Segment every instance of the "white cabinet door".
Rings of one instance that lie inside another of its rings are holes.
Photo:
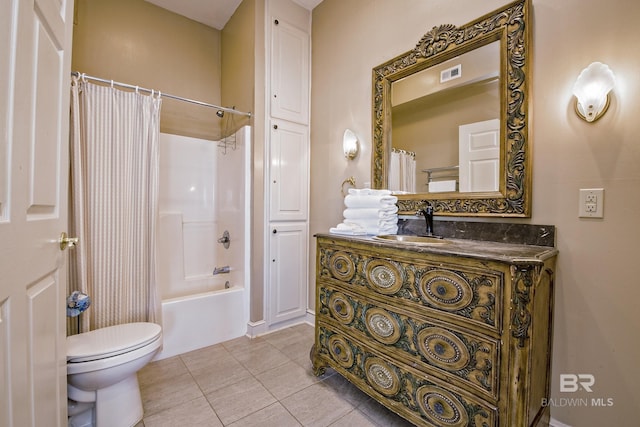
[[[500,123],[498,118],[486,121],[478,122],[459,126],[459,192],[467,192],[499,191],[500,152]]]
[[[67,259],[58,242],[59,236],[67,227],[68,141],[71,40],[74,1],[69,0],[3,0],[0,4],[0,154],[0,426],[66,426],[66,341],[65,304]]]
[[[272,324],[304,316],[306,312],[308,281],[308,230],[306,222],[296,222],[294,223],[286,223],[272,224],[270,228],[270,248],[269,252],[270,274],[269,305],[268,309],[269,315],[269,323]]]
[[[272,28],[271,45],[271,116],[303,124],[309,124],[309,106],[310,38],[309,34],[290,24],[281,17],[273,17],[271,24]]]
[[[281,221],[306,220],[308,214],[309,162],[308,154],[309,148],[308,127],[284,121],[271,121],[269,182],[270,186],[270,221]]]

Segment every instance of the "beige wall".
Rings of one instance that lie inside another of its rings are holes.
[[[640,316],[636,303],[640,298],[640,287],[634,266],[638,258],[640,195],[640,122],[636,117],[640,92],[638,41],[640,37],[640,3],[635,0],[586,1],[582,0],[533,0],[532,140],[533,152],[533,211],[531,219],[518,222],[556,225],[558,234],[557,243],[560,253],[557,268],[552,394],[553,398],[613,398],[614,407],[552,407],[552,417],[571,426],[626,426],[635,424],[635,410],[640,404],[640,369],[636,366],[640,345],[636,337]],[[353,174],[359,187],[370,180],[371,142],[371,71],[373,67],[410,49],[433,26],[446,23],[460,25],[506,4],[505,0],[461,0],[454,2],[443,0],[324,0],[313,12],[312,114],[311,119],[311,234],[326,231],[340,221],[343,208],[340,183]],[[573,111],[571,88],[581,69],[596,60],[610,64],[618,79],[610,111],[596,123],[589,124],[577,118]],[[578,188],[605,187],[604,220],[578,219]],[[591,373],[596,380],[592,393],[559,393],[559,375],[563,373]],[[347,126],[356,132],[362,144],[362,151],[354,161],[347,162],[341,152],[341,136]],[[310,307],[314,306],[313,279],[310,288]],[[311,279],[316,265],[311,262]]]
[[[219,105],[221,101],[221,35],[219,31],[160,8],[142,0],[77,0],[73,40],[72,69],[86,74],[158,90],[175,95]],[[208,108],[164,98],[161,115],[161,132],[170,133],[215,140],[219,139],[221,120]]]
[[[264,127],[264,96],[255,96],[264,93],[264,65],[265,61],[264,40],[264,3],[256,0],[244,0],[240,5],[222,31],[222,74],[223,78],[222,95],[224,105],[236,105],[236,108],[245,111],[251,111],[254,115],[250,120],[245,118],[240,122],[252,124],[252,166],[251,176],[253,192],[251,199],[251,244],[250,319],[253,323],[263,319],[264,294],[264,231],[265,227],[264,218]]]

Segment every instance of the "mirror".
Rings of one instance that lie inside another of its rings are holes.
[[[389,188],[402,191],[398,196],[399,213],[414,213],[430,202],[438,215],[522,217],[530,217],[531,171],[531,154],[528,148],[528,96],[529,44],[528,14],[531,0],[519,0],[463,26],[445,25],[435,27],[420,40],[414,49],[373,69],[373,137],[372,188]]]

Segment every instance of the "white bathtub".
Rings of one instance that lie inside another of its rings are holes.
[[[249,316],[249,233],[250,215],[245,206],[249,206],[250,182],[244,175],[249,166],[250,129],[244,126],[236,135],[236,144],[223,153],[218,143],[199,139],[164,134],[160,135],[160,171],[158,241],[158,285],[162,303],[163,348],[154,360],[166,358],[242,336],[246,333]],[[228,249],[218,241],[226,230],[231,240]],[[213,275],[214,268],[229,267],[229,273]]]
[[[247,324],[247,315],[245,305],[245,288],[237,285],[225,290],[223,277],[221,289],[199,294],[169,299],[162,302],[163,329],[163,350],[156,355],[155,361],[222,342],[245,335]]]

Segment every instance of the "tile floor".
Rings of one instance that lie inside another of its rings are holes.
[[[316,377],[312,374],[309,352],[314,340],[314,329],[310,325],[302,324],[254,339],[240,338],[149,364],[138,373],[144,409],[144,419],[135,427],[188,427],[251,426],[270,427],[306,426],[361,427],[371,426],[388,427],[392,426],[407,427],[412,425],[380,405],[329,368],[323,377]]]

